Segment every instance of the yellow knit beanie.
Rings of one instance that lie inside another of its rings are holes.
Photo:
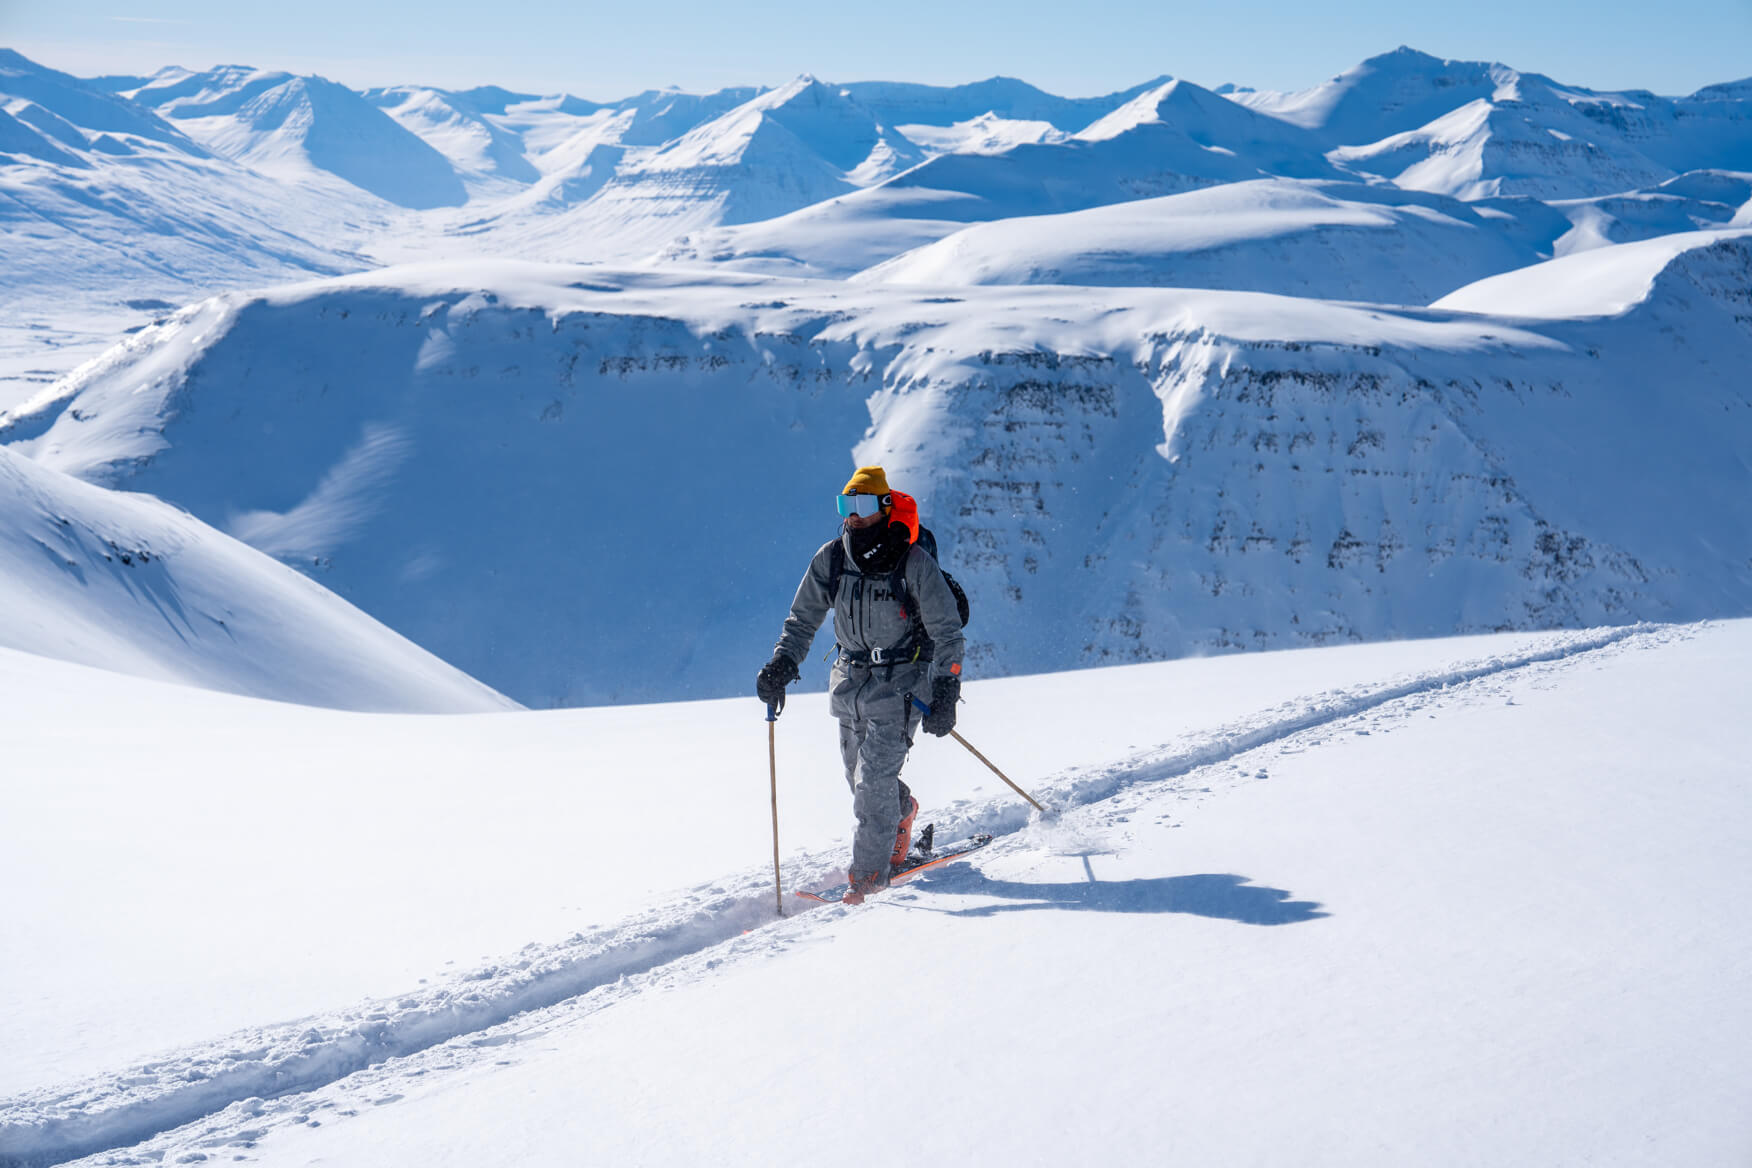
[[[884,470],[881,466],[867,466],[858,468],[842,490],[842,494],[867,494],[881,496],[890,495],[890,490]]]

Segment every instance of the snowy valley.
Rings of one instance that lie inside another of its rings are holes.
[[[0,1164],[847,1164],[894,1144],[975,1163],[1743,1165],[1752,1155],[1747,672],[1752,616],[1752,85],[1730,79],[1687,96],[1597,91],[1512,67],[1395,50],[1294,94],[1160,77],[1072,99],[1006,77],[960,86],[824,79],[619,99],[391,84],[365,89],[253,65],[81,79],[0,48],[0,702],[8,724],[0,866]],[[913,495],[972,602],[963,729],[1052,810],[1036,816],[952,740],[921,737],[906,772],[943,840],[989,831],[993,846],[859,907],[807,907],[791,893],[842,874],[851,824],[825,697],[825,630],[775,734],[780,841],[772,841],[766,728],[751,689],[809,555],[837,530],[828,495],[869,462]]]

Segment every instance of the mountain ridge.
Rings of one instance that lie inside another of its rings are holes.
[[[1752,580],[1699,545],[1752,546],[1733,446],[1745,393],[1710,372],[1752,361],[1752,328],[1728,274],[1752,258],[1744,233],[1700,233],[1626,316],[1539,324],[1454,311],[1393,309],[1244,293],[962,287],[954,295],[757,278],[521,265],[433,266],[344,278],[235,302],[229,329],[175,329],[62,385],[16,448],[72,474],[155,492],[211,520],[335,513],[353,524],[298,552],[342,596],[528,705],[741,692],[739,660],[760,658],[794,580],[784,550],[816,547],[833,516],[814,519],[807,484],[838,484],[852,460],[881,463],[922,500],[950,565],[981,601],[968,660],[975,673],[1024,672],[1197,653],[1503,629],[1736,615],[1752,604]],[[637,533],[695,527],[692,491],[671,482],[665,466],[720,459],[728,447],[753,467],[784,464],[800,496],[725,567],[740,586],[701,614],[650,582],[691,579],[692,542],[657,548]],[[597,689],[585,661],[636,651],[652,664],[648,688]],[[651,556],[634,597],[588,549],[632,544]],[[644,505],[631,532],[589,502],[629,482]],[[1692,375],[1690,396],[1664,400],[1643,387]],[[134,394],[144,360],[163,369],[152,394]],[[505,499],[549,500],[511,521]],[[1586,467],[1643,465],[1635,481]],[[1718,306],[1707,318],[1680,306],[1701,296]],[[1680,344],[1672,327],[1688,313],[1698,324]],[[273,432],[272,460],[252,436]],[[665,467],[647,454],[662,434]]]

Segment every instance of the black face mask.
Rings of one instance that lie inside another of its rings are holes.
[[[892,571],[910,545],[907,529],[903,524],[887,522],[860,528],[846,527],[843,539],[850,561],[860,573],[881,575]]]

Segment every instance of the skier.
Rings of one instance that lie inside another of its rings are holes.
[[[931,552],[919,545],[917,506],[910,496],[891,491],[882,466],[859,467],[837,499],[842,532],[817,550],[798,588],[771,661],[759,671],[755,689],[762,702],[782,710],[787,685],[798,678],[798,666],[831,608],[839,651],[831,673],[830,710],[838,720],[840,747],[857,823],[846,903],[861,904],[867,894],[887,888],[891,868],[906,860],[919,803],[899,776],[920,714],[909,698],[927,699],[931,711],[922,728],[939,737],[954,729],[964,646],[957,600]]]

